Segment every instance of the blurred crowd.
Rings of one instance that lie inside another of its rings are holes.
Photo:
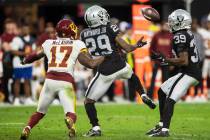
[[[0,102],[2,102],[17,105],[25,104],[30,105],[36,104],[41,89],[45,78],[45,73],[47,69],[47,59],[45,58],[32,64],[22,65],[21,62],[24,57],[34,51],[38,51],[43,42],[47,39],[52,39],[56,38],[54,25],[50,22],[47,23],[43,22],[42,25],[43,31],[36,29],[42,32],[31,32],[31,25],[24,23],[19,23],[12,19],[6,19],[4,22],[4,30],[0,37]],[[210,72],[210,15],[202,19],[201,24],[195,19],[193,19],[192,30],[195,36],[200,58],[201,60],[200,67],[202,70],[202,75],[200,75],[200,84],[196,87],[192,87],[187,96],[183,100],[190,102],[206,102],[208,99],[208,88]],[[104,97],[99,100],[102,102],[110,101],[115,102],[132,102],[139,101],[132,85],[128,79],[127,81],[121,80],[116,80],[111,86]],[[152,34],[150,52],[155,51],[162,51],[166,57],[173,57],[171,41],[173,37],[169,30],[167,23],[163,21],[159,24],[154,25],[156,29]],[[155,93],[156,88],[167,79],[174,74],[174,68],[170,66],[162,66],[157,62],[149,61],[152,68],[152,72],[150,77],[150,85],[144,85],[150,97],[156,100],[157,96]],[[77,63],[75,70],[75,79],[77,87],[77,97],[79,100],[84,98],[85,91],[90,80],[94,73],[94,72]],[[116,18],[112,18],[111,22],[118,24],[121,30],[124,34],[123,38],[130,44],[135,44],[136,42],[133,36],[132,24],[125,21],[120,21]],[[126,57],[127,61],[135,71],[135,53],[129,53]],[[80,31],[85,27],[82,25],[78,25]],[[58,104],[59,100],[55,100],[53,104]]]

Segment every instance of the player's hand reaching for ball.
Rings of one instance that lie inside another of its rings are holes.
[[[138,41],[136,45],[138,49],[139,48],[140,48],[147,44],[147,41],[143,41],[144,37],[143,35]]]

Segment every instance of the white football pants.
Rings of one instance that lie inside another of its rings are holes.
[[[167,97],[172,99],[177,102],[180,98],[186,94],[188,89],[193,85],[197,85],[199,82],[194,78],[188,75],[181,73],[179,73],[174,76],[170,78],[163,83],[160,88],[161,88],[163,92],[167,95]]]
[[[46,79],[44,85],[40,94],[40,95],[38,103],[37,112],[39,112],[45,114],[46,114],[47,111],[49,106],[55,98],[58,94],[58,96],[63,107],[65,113],[69,112],[74,113],[75,113],[76,100],[75,93],[73,87],[74,86],[70,83],[65,81],[60,81],[56,80]]]

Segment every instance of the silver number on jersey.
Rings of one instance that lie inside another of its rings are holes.
[[[90,54],[95,53],[95,55],[99,55],[98,51],[97,53],[96,50],[98,44],[99,49],[103,50],[106,49],[108,50],[106,51],[110,51],[108,52],[112,51],[111,45],[109,39],[107,35],[103,34],[103,35],[98,36],[96,40],[96,42],[94,38],[89,38],[85,40],[86,42],[86,44],[87,46],[92,46],[89,48],[89,52],[92,53]],[[104,43],[103,41],[104,39]],[[91,42],[91,45],[90,44]]]
[[[175,44],[182,43],[186,43],[186,36],[181,34],[182,35],[178,35],[174,36],[175,40]]]
[[[85,42],[87,46],[92,46],[89,48],[89,51],[90,53],[95,52],[96,48],[96,43],[94,39],[93,38],[89,38],[85,40],[87,42]],[[90,44],[91,42],[91,45]]]
[[[112,26],[111,24],[111,28],[112,28],[114,32],[117,32],[119,29],[117,25],[113,24]]]
[[[97,37],[97,42],[100,49],[107,49],[108,51],[112,51],[112,50],[109,39],[107,35],[104,34]],[[105,40],[105,42],[103,45],[102,40]]]
[[[195,40],[193,38],[190,43],[190,47],[194,48],[194,53],[196,54],[191,56],[191,60],[193,63],[197,63],[199,61],[199,57],[198,54],[199,56],[197,48],[195,44]]]

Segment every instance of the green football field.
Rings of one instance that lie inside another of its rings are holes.
[[[145,132],[152,127],[158,120],[158,109],[151,110],[144,105],[130,104],[124,105],[110,104],[102,104],[104,105],[97,104],[98,114],[103,132],[103,136],[95,138],[83,138],[82,135],[84,133],[89,129],[90,129],[90,125],[85,113],[83,106],[78,106],[77,109],[78,118],[77,125],[77,140],[83,140],[87,139],[94,140],[146,140],[144,139],[152,140],[156,140],[159,138],[149,138],[145,136]],[[165,139],[178,140],[187,140],[185,139],[194,140],[205,140],[210,139],[210,104],[209,103],[205,104],[177,104],[171,126],[171,137]],[[30,140],[68,140],[67,134],[67,130],[64,123],[62,107],[58,106],[51,106],[49,110],[47,115],[41,121],[32,131],[30,136]],[[30,114],[37,109],[34,107],[0,107],[0,140],[16,140],[18,139],[24,125],[27,121]]]

